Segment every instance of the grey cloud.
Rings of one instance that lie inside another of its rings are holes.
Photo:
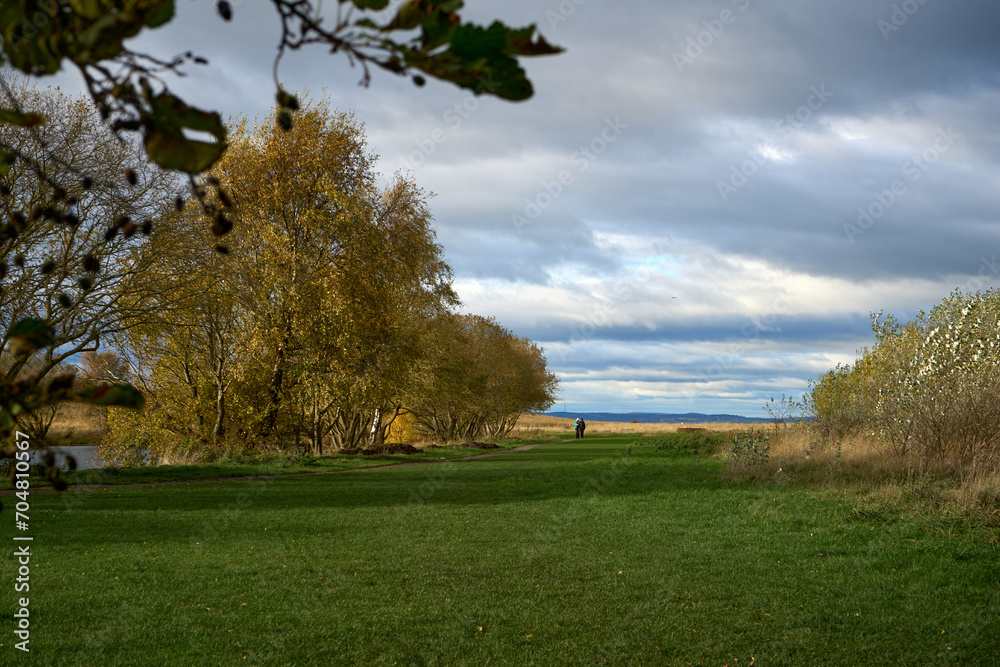
[[[521,25],[535,21],[550,40],[568,47],[565,55],[526,62],[537,92],[528,104],[506,104],[431,81],[424,90],[379,71],[368,90],[356,86],[361,71],[319,49],[290,55],[281,68],[287,88],[329,89],[332,103],[360,114],[386,176],[402,166],[437,197],[430,202],[448,259],[461,280],[556,286],[575,298],[588,292],[553,277],[575,272],[603,282],[605,293],[621,280],[631,252],[608,243],[609,234],[631,248],[676,241],[669,255],[688,272],[634,285],[628,299],[585,341],[568,349],[555,367],[572,375],[563,393],[585,395],[594,408],[665,409],[671,406],[759,414],[760,397],[803,385],[833,353],[849,359],[854,345],[871,343],[866,311],[779,317],[781,331],[759,335],[771,368],[732,364],[714,390],[700,393],[676,378],[693,378],[714,359],[707,348],[740,339],[746,316],[732,287],[734,258],[754,259],[790,272],[866,285],[909,279],[940,282],[943,296],[955,286],[997,285],[1000,273],[992,257],[1000,254],[1000,131],[995,120],[1000,96],[999,4],[986,0],[851,0],[817,3],[765,0],[582,2],[567,10],[557,1],[468,2],[470,18]],[[243,2],[231,27],[215,18],[212,3],[180,3],[178,24],[139,39],[150,53],[173,55],[178,44],[209,56],[213,67],[177,83],[195,102],[250,116],[266,112],[273,97],[270,69],[278,24],[272,10]],[[517,333],[565,347],[576,323],[559,314],[520,317],[515,303],[503,305]],[[905,172],[907,159],[933,145],[938,128],[952,127],[963,136],[914,181]],[[629,126],[583,170],[573,155],[600,137],[608,118]],[[767,147],[784,157],[761,163],[724,202],[717,185]],[[859,208],[875,212],[896,180],[907,188],[853,238],[844,227],[859,224]],[[642,378],[653,395],[615,396],[622,386],[609,379],[614,368],[624,369],[620,379]],[[663,300],[674,286],[689,303],[704,304],[710,314],[682,315]],[[573,177],[550,202],[539,198],[563,170]],[[904,300],[883,306],[904,315],[931,304]],[[703,41],[691,63],[677,64],[691,38]],[[802,127],[785,134],[777,123],[797,112]],[[833,91],[816,109],[807,107],[816,89]],[[868,138],[839,136],[854,125],[868,128]],[[695,357],[676,359],[666,348],[679,346]],[[525,215],[531,201],[545,203],[535,216]],[[780,295],[783,285],[775,282],[760,288]],[[673,379],[664,379],[657,369],[673,369]],[[517,229],[514,214],[531,220]],[[625,345],[635,354],[606,351]]]

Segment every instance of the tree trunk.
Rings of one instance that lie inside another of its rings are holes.
[[[260,430],[260,436],[265,437],[272,435],[276,427],[278,412],[280,405],[282,385],[284,376],[285,346],[287,339],[287,335],[278,348],[270,382],[268,388],[268,403]]]
[[[380,433],[381,411],[380,407],[375,409],[374,417],[371,424],[367,447],[372,448],[381,443],[377,441],[382,439],[378,437]]]
[[[216,419],[212,431],[214,438],[218,441],[224,437],[225,433],[226,405],[226,396],[227,384],[225,381],[225,342],[222,336],[218,335],[218,348],[217,358],[215,366],[215,379],[217,392],[216,401]]]
[[[199,394],[197,384],[192,375],[188,361],[185,359],[182,363],[182,367],[184,374],[185,380],[189,387],[194,405],[194,412],[197,420],[198,438],[202,440],[205,436],[203,429],[204,427],[204,417],[199,407]]]
[[[216,410],[216,420],[213,429],[213,435],[217,440],[222,439],[225,434],[225,420],[226,416],[225,397],[225,386],[220,382],[217,387]]]

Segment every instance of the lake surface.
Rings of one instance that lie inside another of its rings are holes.
[[[67,456],[71,456],[75,458],[79,470],[97,469],[106,467],[103,459],[100,455],[96,446],[64,446],[50,448],[56,455],[56,464],[60,467],[64,464]],[[40,452],[36,450],[31,450],[31,457],[30,462],[33,464],[42,463],[42,457]]]

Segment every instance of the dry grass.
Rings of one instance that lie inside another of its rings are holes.
[[[667,433],[709,431],[732,431],[746,428],[745,424],[714,423],[698,424],[619,422],[607,422],[587,421],[586,435],[619,435],[624,434],[653,435]],[[512,438],[549,437],[573,433],[574,419],[560,418],[543,415],[523,415],[518,421],[512,432]]]
[[[776,483],[799,482],[818,484],[832,488],[853,489],[862,493],[862,506],[903,511],[930,511],[944,515],[984,517],[992,523],[1000,523],[1000,471],[986,471],[965,469],[952,462],[929,468],[913,457],[899,457],[872,437],[855,436],[840,442],[823,442],[806,424],[768,429],[770,450],[767,464],[753,471],[731,463],[726,476],[733,480],[767,481]]]
[[[48,437],[51,442],[58,445],[78,444],[97,445],[100,435],[100,412],[98,408],[78,403],[62,403],[48,432]]]
[[[81,404],[65,403],[60,406],[57,416],[49,432],[50,439],[64,445],[64,441],[72,441],[78,444],[83,441],[96,445],[100,435],[99,416],[97,409]],[[598,422],[588,420],[586,434],[591,435],[615,435],[626,434],[649,435],[680,432],[717,431],[725,432],[742,430],[748,427],[744,424],[714,423],[696,424]],[[511,436],[516,439],[555,437],[573,433],[573,419],[560,418],[541,415],[523,415],[513,429]],[[402,432],[394,427],[394,432],[387,441],[392,442],[398,441],[413,443],[421,441],[414,433]],[[412,427],[403,423],[402,431]],[[406,421],[402,415],[398,420],[402,423]]]

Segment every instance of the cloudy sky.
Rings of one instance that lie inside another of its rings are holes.
[[[906,319],[956,289],[993,289],[1000,278],[1000,42],[1000,4],[992,0],[843,0],[823,3],[786,0],[503,0],[466,0],[468,19],[538,25],[547,39],[568,49],[562,55],[525,61],[537,94],[527,103],[509,104],[434,82],[419,90],[406,80],[377,71],[369,88],[358,87],[359,70],[321,48],[286,57],[280,74],[288,89],[326,90],[333,105],[357,112],[386,177],[402,169],[435,194],[431,208],[466,311],[494,316],[505,326],[544,345],[550,366],[562,379],[562,401],[569,410],[732,413],[761,417],[767,397],[802,393],[809,381],[873,342],[868,314],[881,309]],[[236,2],[233,23],[222,23],[208,0],[180,0],[177,20],[140,38],[141,49],[165,57],[190,49],[210,59],[209,67],[195,68],[175,86],[189,101],[233,115],[264,114],[273,97],[272,61],[279,32],[277,17],[267,2]]]

